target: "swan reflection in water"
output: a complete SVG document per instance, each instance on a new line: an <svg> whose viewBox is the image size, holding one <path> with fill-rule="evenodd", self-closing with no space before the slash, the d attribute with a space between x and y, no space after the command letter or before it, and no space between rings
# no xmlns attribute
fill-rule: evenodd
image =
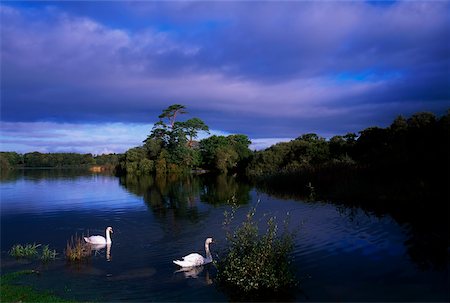
<svg viewBox="0 0 450 303"><path fill-rule="evenodd" d="M174 274L183 273L185 278L192 278L197 279L201 273L202 273L205 268L205 267L209 267L209 265L204 265L200 266L188 267L183 267L173 273L176 273ZM207 285L211 285L214 281L210 278L209 269L210 268L206 268L205 275L205 281Z"/></svg>
<svg viewBox="0 0 450 303"><path fill-rule="evenodd" d="M106 259L107 261L111 261L111 243L107 243L109 244L90 244L90 248L92 253L93 251L95 255L99 254L102 249L106 247Z"/></svg>

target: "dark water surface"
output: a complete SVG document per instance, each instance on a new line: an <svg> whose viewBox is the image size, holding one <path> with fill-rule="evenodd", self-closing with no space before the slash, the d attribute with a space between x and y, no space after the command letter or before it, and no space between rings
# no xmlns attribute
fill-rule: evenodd
<svg viewBox="0 0 450 303"><path fill-rule="evenodd" d="M445 257L438 265L424 267L410 252L416 238L413 226L406 221L400 225L389 215L377 216L357 208L347 208L329 203L283 200L261 193L231 177L221 176L202 176L185 178L117 177L66 171L35 171L21 171L18 176L0 182L1 202L1 259L2 273L24 269L39 269L41 275L27 276L21 281L40 289L48 289L63 297L80 300L115 301L228 301L233 296L217 288L214 282L216 271L213 266L201 268L196 272L180 273L171 261L192 252L204 253L204 240L212 235L218 243L212 249L214 255L224 246L223 213L231 208L227 202L234 198L240 205L237 215L238 221L250 208L258 203L257 215L271 214L282 220L290 213L290 227L299 229L294 252L296 272L301 282L291 297L295 301L449 301L449 280L448 247L439 253ZM88 264L68 265L62 256L68 239L76 233L104 234L106 226L112 226L114 230L110 262L106 258L106 248L96 252ZM31 262L17 261L6 254L13 244L35 243L48 244L59 252L59 260L43 265L38 261Z"/></svg>

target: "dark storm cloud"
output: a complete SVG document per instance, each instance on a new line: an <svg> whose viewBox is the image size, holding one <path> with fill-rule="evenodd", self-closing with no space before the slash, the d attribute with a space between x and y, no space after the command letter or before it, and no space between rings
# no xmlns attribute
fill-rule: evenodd
<svg viewBox="0 0 450 303"><path fill-rule="evenodd" d="M118 2L44 3L24 5L7 4L1 6L2 121L44 121L82 123L121 122L151 123L163 108L173 103L184 103L193 115L200 117L214 129L247 134L253 138L295 137L304 132L316 132L326 136L359 130L368 126L389 123L396 115L425 110L441 114L450 107L449 76L449 2L398 2L379 6L364 2L302 2Z"/></svg>

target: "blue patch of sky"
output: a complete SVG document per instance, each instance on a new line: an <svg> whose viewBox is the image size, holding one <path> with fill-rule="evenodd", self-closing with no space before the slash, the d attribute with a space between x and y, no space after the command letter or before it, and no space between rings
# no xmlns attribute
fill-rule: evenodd
<svg viewBox="0 0 450 303"><path fill-rule="evenodd" d="M164 15L142 14L129 13L126 3L111 1L61 1L57 2L51 1L6 1L7 5L23 10L29 10L34 11L38 10L42 11L52 7L74 16L89 18L111 28L115 28L130 31L152 28L162 32L170 32L174 34L178 33L182 35L191 32L199 33L213 31L231 24L228 20L200 19L193 19L189 21L186 20L182 21L174 20ZM46 18L44 14L41 18Z"/></svg>
<svg viewBox="0 0 450 303"><path fill-rule="evenodd" d="M48 10L49 4L46 2L41 2L35 1L31 2L15 1L7 1L1 3L1 6L5 6L10 7L19 11L26 16L27 20L34 19L49 19Z"/></svg>
<svg viewBox="0 0 450 303"><path fill-rule="evenodd" d="M371 0L364 1L370 5L384 7L391 6L399 2L396 0L379 0L375 1Z"/></svg>
<svg viewBox="0 0 450 303"><path fill-rule="evenodd" d="M231 21L221 20L203 20L197 23L197 27L199 30L210 31L219 29L231 25Z"/></svg>
<svg viewBox="0 0 450 303"><path fill-rule="evenodd" d="M71 16L91 19L108 27L126 30L134 30L145 27L148 22L144 22L143 18L138 18L129 14L124 13L124 8L120 2L98 1L25 1L7 1L6 4L22 11L23 12L29 11L31 12L36 11L40 12L39 18L44 19L50 18L44 13L50 9L55 9L61 12L70 14Z"/></svg>
<svg viewBox="0 0 450 303"><path fill-rule="evenodd" d="M13 6L19 8L34 8L41 7L44 5L48 5L48 2L42 1L3 1L3 4L7 4L9 6Z"/></svg>
<svg viewBox="0 0 450 303"><path fill-rule="evenodd" d="M181 24L176 22L172 22L172 20L154 20L150 26L160 32L166 32L170 33L172 37L175 37L183 39L189 39L190 42L199 38L203 41L206 35L213 32L218 31L229 26L230 22L226 21L218 20L211 20L199 20L185 23Z"/></svg>
<svg viewBox="0 0 450 303"><path fill-rule="evenodd" d="M373 82L390 80L401 79L405 74L401 71L379 71L375 69L368 69L358 72L350 72L352 71L341 72L331 77L334 81L338 83L359 82Z"/></svg>
<svg viewBox="0 0 450 303"><path fill-rule="evenodd" d="M51 1L10 1L7 5L19 10L25 15L28 20L35 19L46 22L54 22L56 17L60 14L67 14L70 16L78 18L87 18L109 28L122 30L132 35L135 32L144 31L149 29L155 31L169 34L171 38L180 42L197 43L201 44L205 43L215 36L215 32L229 27L233 24L230 19L208 17L190 18L179 20L164 14L159 15L152 12L148 14L138 14L130 10L129 3L110 1L61 1L57 2Z"/></svg>

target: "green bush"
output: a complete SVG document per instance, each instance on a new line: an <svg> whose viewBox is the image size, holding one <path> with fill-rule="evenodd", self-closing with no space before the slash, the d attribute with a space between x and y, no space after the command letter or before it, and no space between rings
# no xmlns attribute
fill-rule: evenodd
<svg viewBox="0 0 450 303"><path fill-rule="evenodd" d="M141 159L139 163L139 170L140 170L142 174L147 175L154 171L154 161L150 160L146 158L142 159Z"/></svg>
<svg viewBox="0 0 450 303"><path fill-rule="evenodd" d="M283 292L288 290L297 284L297 282L291 264L291 258L290 254L293 249L293 243L294 233L287 231L287 222L285 222L285 228L280 235L274 217L270 217L267 222L267 228L264 233L260 234L257 221L255 221L255 215L256 207L249 211L244 222L233 231L227 231L226 242L227 240L227 248L223 257L217 262L218 272L218 280L221 285L231 288L236 291L244 293L263 292ZM234 211L225 214L225 225L228 226L234 218Z"/></svg>

